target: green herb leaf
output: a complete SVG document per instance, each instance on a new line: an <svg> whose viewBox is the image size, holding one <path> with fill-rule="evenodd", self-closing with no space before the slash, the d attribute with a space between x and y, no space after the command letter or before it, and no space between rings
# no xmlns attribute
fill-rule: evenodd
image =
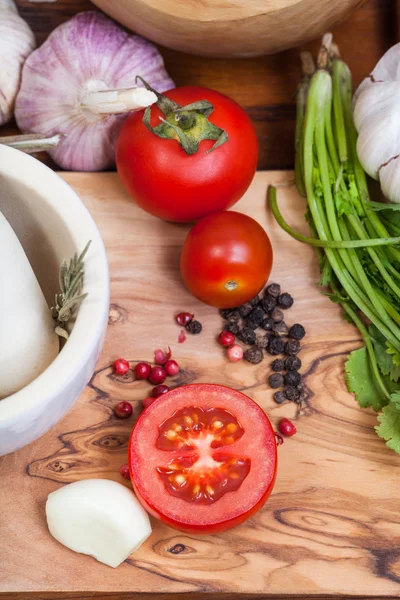
<svg viewBox="0 0 400 600"><path fill-rule="evenodd" d="M376 202L370 201L368 205L368 208L372 209L374 211L390 211L388 210L395 211L400 211L400 204L396 203L392 203Z"/></svg>
<svg viewBox="0 0 400 600"><path fill-rule="evenodd" d="M349 391L355 394L355 399L362 408L371 407L377 411L384 407L387 403L387 399L383 397L382 393L377 386L371 368L367 353L366 346L351 352L345 364L345 374L347 387Z"/></svg>
<svg viewBox="0 0 400 600"><path fill-rule="evenodd" d="M387 343L384 337L374 325L370 325L368 330L373 346L378 366L383 375L389 376L391 381L397 382L400 377L400 367L394 363L392 355L387 352Z"/></svg>
<svg viewBox="0 0 400 600"><path fill-rule="evenodd" d="M400 354L396 348L388 341L386 341L386 350L387 354L392 355L392 359L395 366L400 366Z"/></svg>
<svg viewBox="0 0 400 600"><path fill-rule="evenodd" d="M377 434L386 441L387 446L398 454L400 454L400 393L393 394L392 398L396 397L399 402L392 401L384 408L378 418L379 425L375 427Z"/></svg>
<svg viewBox="0 0 400 600"><path fill-rule="evenodd" d="M349 297L347 296L343 296L339 294L331 293L326 293L323 295L325 295L334 303L340 304L344 302L349 302Z"/></svg>

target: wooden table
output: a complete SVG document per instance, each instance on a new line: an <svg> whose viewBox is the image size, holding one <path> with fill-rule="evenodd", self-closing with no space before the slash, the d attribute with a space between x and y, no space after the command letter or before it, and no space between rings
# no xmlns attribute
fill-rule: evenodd
<svg viewBox="0 0 400 600"><path fill-rule="evenodd" d="M179 251L188 227L161 222L138 209L124 193L116 174L63 174L64 179L78 192L95 219L105 240L111 271L111 309L106 343L92 381L73 409L56 427L30 446L0 459L0 600L54 599L151 600L235 600L288 599L303 600L364 598L386 600L400 597L400 505L399 490L400 460L373 431L377 416L371 411L360 410L344 383L343 365L348 352L361 345L357 331L343 319L340 308L328 300L315 285L319 275L314 251L285 235L264 207L267 183L278 184L281 209L293 225L304 232L304 201L296 193L291 172L258 173L250 189L235 208L256 218L269 232L275 251L273 278L295 296L295 304L286 317L287 323L302 322L307 331L301 356L308 393L303 407L298 413L294 404L276 405L266 383L271 358L255 366L246 363L230 364L215 339L223 324L217 310L200 304L184 290L179 277ZM264 408L275 425L284 416L294 419L299 433L279 447L279 471L274 491L264 508L251 521L225 534L204 537L181 534L153 520L153 534L138 551L116 570L63 548L48 533L43 512L47 495L61 485L84 478L105 477L120 481L119 466L126 462L127 443L133 420L121 421L113 417L113 407L121 400L131 401L137 417L141 401L150 391L146 382L134 381L131 374L121 379L114 377L110 365L119 354L134 362L152 359L154 349L170 345L183 370L172 385L198 381L224 384L243 390ZM177 344L179 330L172 316L181 309L192 311L204 325L203 333Z"/></svg>
<svg viewBox="0 0 400 600"><path fill-rule="evenodd" d="M301 74L298 48L272 56L235 60L205 58L188 55L161 47L167 68L177 85L196 84L214 88L231 96L246 108L255 125L260 144L259 169L284 169L293 167L293 142L295 118L295 110L293 99ZM343 56L351 68L356 86L370 72L382 54L399 39L397 27L398 17L396 6L398 0L368 0L346 22L332 29ZM94 8L88 0L58 0L54 2L39 2L31 0L16 0L22 14L32 26L37 35L38 43L42 42L55 27L79 11ZM306 47L316 51L319 44L317 40ZM11 131L10 126L3 131Z"/></svg>

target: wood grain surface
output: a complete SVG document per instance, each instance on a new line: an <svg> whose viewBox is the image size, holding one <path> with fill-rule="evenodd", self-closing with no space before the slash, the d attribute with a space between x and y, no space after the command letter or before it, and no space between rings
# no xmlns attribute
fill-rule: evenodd
<svg viewBox="0 0 400 600"><path fill-rule="evenodd" d="M235 208L256 218L269 231L276 254L272 278L295 296L295 304L286 316L287 323L302 322L307 331L301 356L308 397L299 411L294 404L276 405L266 383L271 357L257 365L228 363L215 339L223 324L217 311L194 300L181 285L178 266L180 246L189 227L161 222L138 209L125 194L115 174L63 174L63 178L77 191L95 218L105 241L110 265L112 302L105 346L92 381L70 413L46 435L28 447L0 459L0 598L98 598L214 600L241 599L394 598L400 596L400 507L399 490L400 460L374 433L375 413L360 409L344 384L343 367L347 352L362 345L355 329L342 318L340 308L328 300L315 285L318 277L317 260L312 250L285 235L264 207L267 183L279 184L279 202L289 221L304 232L304 201L296 193L291 172L258 173L250 189ZM64 484L85 478L104 477L120 481L119 466L127 461L127 442L134 419L123 421L114 418L113 407L121 400L131 401L137 417L141 401L151 390L146 382L133 380L132 374L116 378L109 365L120 355L132 361L151 360L155 348L170 345L183 370L172 382L173 386L196 381L224 384L244 391L264 408L275 425L284 415L295 420L298 433L279 448L279 467L276 487L264 508L252 520L225 534L204 537L181 534L153 520L153 534L140 549L116 570L63 548L48 533L43 509L48 493ZM177 344L179 330L173 315L182 309L192 311L205 327L202 333Z"/></svg>
<svg viewBox="0 0 400 600"><path fill-rule="evenodd" d="M301 74L299 55L301 49L308 48L317 51L319 40L306 46L265 57L242 59L220 59L200 57L160 48L165 60L167 68L177 85L203 85L214 88L231 96L245 107L252 119L256 129L260 145L259 169L278 169L291 168L293 164L293 141L295 118L295 110L293 99ZM341 25L334 28L334 34L343 56L351 68L356 86L370 72L384 51L399 39L398 28L399 18L395 0L370 0L359 8ZM38 44L42 42L55 27L79 11L94 8L88 0L58 0L54 2L33 2L29 0L16 0L22 15L32 26L37 36ZM316 0L316 11L319 6Z"/></svg>

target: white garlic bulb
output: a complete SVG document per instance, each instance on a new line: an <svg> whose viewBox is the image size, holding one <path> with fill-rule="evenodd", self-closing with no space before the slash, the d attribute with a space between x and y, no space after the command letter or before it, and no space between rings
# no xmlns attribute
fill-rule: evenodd
<svg viewBox="0 0 400 600"><path fill-rule="evenodd" d="M35 47L35 40L32 32L28 25L19 15L13 0L0 0L0 125L4 124L12 119L15 99L19 88L22 68L25 60Z"/></svg>
<svg viewBox="0 0 400 600"><path fill-rule="evenodd" d="M354 100L354 121L358 132L357 151L362 166L369 175L380 182L383 194L392 202L400 202L400 113L399 109L400 97L400 42L386 52L368 78L363 81L356 92Z"/></svg>

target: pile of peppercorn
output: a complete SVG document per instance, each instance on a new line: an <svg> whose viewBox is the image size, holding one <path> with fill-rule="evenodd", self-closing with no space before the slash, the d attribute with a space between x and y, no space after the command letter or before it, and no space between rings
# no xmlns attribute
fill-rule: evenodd
<svg viewBox="0 0 400 600"><path fill-rule="evenodd" d="M300 341L305 335L305 328L298 323L289 328L284 319L284 311L292 307L294 301L291 295L287 293L281 293L281 288L279 284L273 283L266 288L261 296L257 296L248 303L233 309L221 309L220 314L226 321L223 331L228 331L246 345L250 346L244 353L244 359L253 364L258 364L264 359L265 355L264 351L273 356L284 355L285 358L278 358L273 361L271 366L274 373L269 376L268 381L273 389L284 388L274 393L274 399L278 404L288 400L300 403L305 398L305 391L299 371L302 362L298 356L301 349Z"/></svg>

